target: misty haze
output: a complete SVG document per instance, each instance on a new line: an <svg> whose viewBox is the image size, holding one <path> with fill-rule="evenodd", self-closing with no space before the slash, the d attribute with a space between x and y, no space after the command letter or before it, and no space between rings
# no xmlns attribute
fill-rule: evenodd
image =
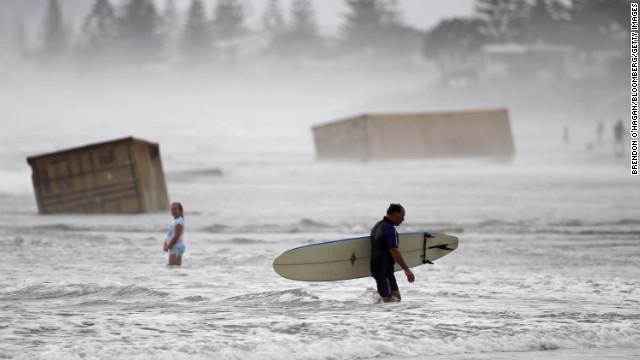
<svg viewBox="0 0 640 360"><path fill-rule="evenodd" d="M0 155L0 241L6 254L0 265L0 358L93 358L422 359L615 358L628 359L640 356L639 300L640 185L629 173L629 0L467 0L463 1L341 0L0 0L0 117L3 127ZM61 196L38 193L38 179L26 158L132 136L145 141L166 181L167 211L138 214L39 214L39 201L60 204ZM398 275L402 303L380 305L373 278L333 282L295 282L276 275L271 264L279 254L299 246L368 235L389 204L399 202L406 208L406 219L397 232L446 233L460 238L458 249L433 264L414 267L415 284ZM163 246L172 218L167 206L175 201L184 205L186 251L181 268L168 266ZM402 150L344 156L347 152L330 144L356 138L368 147L389 137L403 145ZM405 118L433 121L427 151L413 151L420 127L400 125ZM335 126L322 138L313 131L340 120L345 130ZM140 194L146 180L123 175ZM53 189L72 176L53 175ZM105 208L96 194L94 207ZM501 152L484 151L494 144ZM374 129L373 120L387 121Z"/></svg>
<svg viewBox="0 0 640 360"><path fill-rule="evenodd" d="M335 11L341 22L337 35L326 37L318 26L312 1L265 1L262 6L240 1L205 2L201 1L166 1L101 1L92 2L28 1L6 1L0 9L3 114L16 126L8 141L24 134L31 138L45 135L38 151L124 135L152 136L165 146L172 146L167 133L149 130L180 124L171 131L172 138L191 143L194 135L209 143L236 139L234 147L250 153L269 151L313 152L309 126L362 113L443 111L508 108L516 135L516 147L526 154L526 138L535 135L524 127L548 128L548 137L536 139L555 146L561 141L564 126L570 130L572 150L593 148L598 124L605 125L604 137L611 141L613 123L623 116L626 77L624 52L629 36L623 29L627 9L623 2L517 2L505 9L489 1L476 1L474 16L444 19L425 32L405 24L401 1L346 1L346 12ZM594 148L594 157L605 157Z"/></svg>

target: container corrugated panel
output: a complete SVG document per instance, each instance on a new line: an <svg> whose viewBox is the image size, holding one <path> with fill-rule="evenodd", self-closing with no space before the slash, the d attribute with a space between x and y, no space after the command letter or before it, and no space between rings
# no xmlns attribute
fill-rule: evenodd
<svg viewBox="0 0 640 360"><path fill-rule="evenodd" d="M158 145L130 137L121 139L30 157L26 159L32 168L34 189L40 213L46 214L59 213L82 213L86 214L107 213L136 213L168 210L168 199ZM154 186L142 186L152 182Z"/></svg>
<svg viewBox="0 0 640 360"><path fill-rule="evenodd" d="M359 116L317 126L313 128L318 158L350 158L379 159L387 158L484 156L493 157L512 157L515 151L507 110L503 109L430 113L374 114Z"/></svg>
<svg viewBox="0 0 640 360"><path fill-rule="evenodd" d="M322 158L367 158L370 156L368 143L367 120L367 116L362 116L356 118L340 121L322 126L318 126L314 128L314 139L318 156Z"/></svg>

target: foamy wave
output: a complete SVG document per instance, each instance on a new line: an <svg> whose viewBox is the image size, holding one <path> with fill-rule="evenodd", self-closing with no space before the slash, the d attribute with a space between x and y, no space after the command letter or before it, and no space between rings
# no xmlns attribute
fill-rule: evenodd
<svg viewBox="0 0 640 360"><path fill-rule="evenodd" d="M419 223L403 224L402 228L403 232L417 232L426 230L436 232L440 232L452 234L473 233L483 233L539 234L570 235L581 235L585 236L594 235L640 235L640 221L631 220L627 220L607 222L591 222L573 219L548 222L537 219L510 221L495 219L491 219L475 223Z"/></svg>
<svg viewBox="0 0 640 360"><path fill-rule="evenodd" d="M182 301L189 302L201 302L208 301L211 299L209 298L204 296L196 295L191 295L193 296L188 296L181 299Z"/></svg>
<svg viewBox="0 0 640 360"><path fill-rule="evenodd" d="M238 305L249 305L253 306L258 305L268 305L272 304L293 306L303 304L318 303L319 299L317 296L313 295L302 289L298 288L282 291L271 291L247 294L234 297L224 300L226 302L232 302Z"/></svg>
<svg viewBox="0 0 640 360"><path fill-rule="evenodd" d="M228 243L235 244L240 244L238 245L247 244L253 244L266 243L266 241L262 240L246 238L234 238L230 240L229 239Z"/></svg>
<svg viewBox="0 0 640 360"><path fill-rule="evenodd" d="M53 223L51 224L47 224L32 226L25 226L25 228L48 232L131 232L135 233L142 232L152 232L157 233L159 230L157 226L152 224L152 225L145 226L121 224L122 223L107 224L107 225L99 223L93 224L89 223L85 223L81 225L77 225L68 223ZM76 219L70 219L70 221L76 221Z"/></svg>
<svg viewBox="0 0 640 360"><path fill-rule="evenodd" d="M552 331L528 331L518 334L509 334L499 335L489 330L477 331L467 336L443 336L443 332L429 331L429 326L425 323L425 329L419 330L413 329L410 333L404 334L401 329L394 331L373 327L369 329L369 338L354 338L345 334L341 336L341 332L337 328L334 336L319 338L312 342L298 342L291 344L285 335L275 335L270 339L270 343L260 342L252 351L255 358L268 359L286 358L291 359L325 359L330 358L351 359L397 357L409 358L442 355L456 356L461 354L504 353L536 353L559 349L608 348L638 348L638 334L630 336L615 330L613 325L604 329L596 329L584 332L579 329L574 333L569 332L559 333ZM230 352L230 358L235 359L245 358L248 354L241 352ZM386 325L393 327L393 321ZM382 337L387 333L387 338Z"/></svg>
<svg viewBox="0 0 640 360"><path fill-rule="evenodd" d="M311 219L304 218L296 223L285 224L267 223L242 225L240 226L231 226L219 224L213 224L200 229L202 232L219 233L286 233L291 234L311 232L316 233L324 233L333 232L349 234L368 232L368 230L364 230L371 225L340 223L331 224Z"/></svg>
<svg viewBox="0 0 640 360"><path fill-rule="evenodd" d="M608 222L589 222L574 220L548 222L537 219L510 221L491 219L474 223L470 222L416 222L403 224L399 231L405 233L429 231L427 232L444 233L455 235L468 234L509 234L528 235L533 234L590 236L605 235L640 236L640 228L637 222L628 220ZM267 223L235 226L215 224L199 229L203 232L219 234L229 234L240 233L245 234L274 233L289 234L316 233L327 233L344 234L344 238L368 235L372 223L353 222L349 223L328 223L306 218L294 223L285 224Z"/></svg>
<svg viewBox="0 0 640 360"><path fill-rule="evenodd" d="M224 176L223 171L219 168L207 168L203 169L175 171L165 173L166 181L173 182L190 182L195 179L202 180L203 178L216 177L220 177Z"/></svg>
<svg viewBox="0 0 640 360"><path fill-rule="evenodd" d="M50 224L33 226L30 227L36 230L49 231L49 232L54 231L88 231L93 229L87 226L81 226L73 225L62 223L58 223L56 224Z"/></svg>
<svg viewBox="0 0 640 360"><path fill-rule="evenodd" d="M409 359L430 357L443 358L480 359L527 359L550 358L557 354L554 350L573 349L577 354L583 349L593 349L595 354L610 356L617 354L638 354L640 351L628 351L628 349L638 349L637 343L630 346L624 346L625 342L608 340L611 336L620 335L606 331L569 336L559 336L554 332L505 335L493 338L490 334L466 337L450 337L422 331L416 332L409 339L391 331L373 327L369 329L369 337L353 337L344 333L345 329L337 328L332 336L318 337L308 332L313 329L312 324L298 324L295 329L273 329L266 338L243 337L242 341L230 342L215 342L215 338L207 337L207 346L196 346L187 339L173 340L170 346L156 346L145 348L106 343L99 346L88 346L84 343L70 349L52 343L37 350L41 358L63 359L68 358L76 358L78 351L88 358L103 359L119 358L138 359L200 359L219 358L233 360L257 359L262 360L279 360L285 358L290 360L359 359L387 358L392 359L404 358ZM33 351L30 356L17 352L5 354L17 359L26 359L33 358ZM302 341L297 338L296 331L307 333L307 339ZM387 335L387 339L374 335L379 332ZM601 358L597 355L584 357L590 359ZM600 346L604 342L609 342L611 346ZM616 353L615 349L627 350ZM601 349L614 349L610 351Z"/></svg>
<svg viewBox="0 0 640 360"><path fill-rule="evenodd" d="M5 287L0 290L0 300L14 300L27 299L31 300L42 299L73 298L88 296L101 296L110 298L121 299L141 297L164 298L170 294L145 287L105 281L101 283L69 283L64 281L56 282L33 283L29 281L25 281L21 283Z"/></svg>

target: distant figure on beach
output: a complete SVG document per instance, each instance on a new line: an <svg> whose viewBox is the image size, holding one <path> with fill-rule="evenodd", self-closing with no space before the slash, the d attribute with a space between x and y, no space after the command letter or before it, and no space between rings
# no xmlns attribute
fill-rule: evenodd
<svg viewBox="0 0 640 360"><path fill-rule="evenodd" d="M169 253L169 266L182 266L182 256L186 248L183 237L185 228L183 210L181 203L177 202L171 203L171 214L174 218L174 220L171 224L167 237L165 241L163 250Z"/></svg>
<svg viewBox="0 0 640 360"><path fill-rule="evenodd" d="M370 261L370 271L377 284L377 290L384 302L401 301L401 297L397 283L394 274L394 266L397 262L404 271L408 281L411 283L415 281L415 276L406 264L398 248L399 244L398 234L395 227L400 225L404 221L405 213L405 209L399 204L390 204L386 216L373 227L371 231L371 239L372 247Z"/></svg>
<svg viewBox="0 0 640 360"><path fill-rule="evenodd" d="M623 140L624 136L625 128L621 119L620 118L616 124L615 124L613 129L615 142L614 143L614 150L617 154L621 155L624 153L624 149Z"/></svg>
<svg viewBox="0 0 640 360"><path fill-rule="evenodd" d="M601 120L598 124L597 129L597 139L599 144L603 143L602 142L604 131L604 125L602 121Z"/></svg>

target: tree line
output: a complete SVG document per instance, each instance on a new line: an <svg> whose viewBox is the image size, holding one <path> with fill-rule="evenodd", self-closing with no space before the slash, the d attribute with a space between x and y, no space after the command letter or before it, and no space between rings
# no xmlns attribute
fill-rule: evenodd
<svg viewBox="0 0 640 360"><path fill-rule="evenodd" d="M475 0L475 16L443 20L426 34L423 43L423 53L426 58L435 60L442 70L449 73L465 73L466 63L487 44L517 44L533 46L547 46L549 50L555 46L572 48L576 57L588 58L598 51L617 54L617 58L622 58L629 42L629 18L630 0ZM533 62L530 66L540 66Z"/></svg>
<svg viewBox="0 0 640 360"><path fill-rule="evenodd" d="M345 0L348 10L337 42L323 37L318 30L315 8L312 0L293 0L289 9L284 9L279 0L269 0L262 16L262 31L250 30L246 23L249 9L247 0L216 0L213 12L208 14L204 0L192 0L185 15L179 14L174 0L167 0L162 12L152 0L123 0L117 4L112 0L95 0L76 35L65 22L62 2L58 0L49 0L42 26L42 44L36 49L30 49L26 43L26 27L23 21L15 21L12 31L3 31L12 34L10 41L15 51L26 53L44 63L66 62L73 60L88 66L100 64L121 64L140 65L162 61L173 58L185 63L211 63L222 60L235 59L238 48L245 38L258 35L265 44L258 54L279 57L328 57L370 48L377 52L395 53L399 51L415 51L422 37L422 33L403 24L400 19L397 0Z"/></svg>
<svg viewBox="0 0 640 360"><path fill-rule="evenodd" d="M337 39L327 39L319 33L313 0L293 0L289 9L284 9L279 0L269 0L262 15L262 29L258 32L247 27L248 0L216 0L213 11L209 14L203 0L192 0L185 15L179 14L173 0L167 0L162 11L150 0L95 0L76 35L65 22L62 1L49 0L42 26L42 42L38 49L28 49L25 23L18 20L10 25L0 16L0 32L6 34L4 41L13 44L3 48L26 54L44 64L75 61L86 67L105 65L141 65L169 60L191 64L212 64L218 61L235 60L243 39L259 34L263 41L258 56L271 56L285 58L333 58L355 53L365 53L375 56L421 53L427 58L449 62L453 58L476 53L485 45L491 43L524 43L569 44L586 51L607 48L610 39L626 30L629 14L629 0L476 0L474 16L443 20L427 32L419 31L404 24L397 0L344 0L347 7Z"/></svg>

